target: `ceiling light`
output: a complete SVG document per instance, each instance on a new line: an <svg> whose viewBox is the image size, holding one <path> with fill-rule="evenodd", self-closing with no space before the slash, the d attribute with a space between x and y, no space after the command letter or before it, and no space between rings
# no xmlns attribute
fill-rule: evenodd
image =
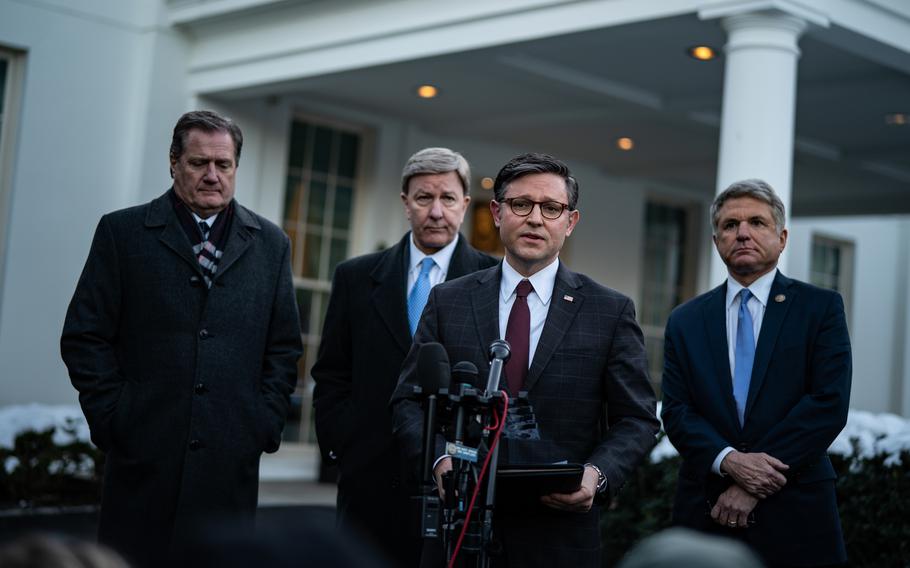
<svg viewBox="0 0 910 568"><path fill-rule="evenodd" d="M494 185L494 181L493 178L489 177L485 177L483 178L482 178L480 183L481 187L485 190L489 190L493 189Z"/></svg>
<svg viewBox="0 0 910 568"><path fill-rule="evenodd" d="M428 99L436 97L438 94L438 89L432 85L426 84L418 87L416 91L418 96L422 98Z"/></svg>
<svg viewBox="0 0 910 568"><path fill-rule="evenodd" d="M716 51L712 47L705 45L696 45L688 48L687 50L687 54L694 59L701 61L708 61L714 59L717 55Z"/></svg>
<svg viewBox="0 0 910 568"><path fill-rule="evenodd" d="M625 151L631 151L634 147L634 142L632 138L626 137L621 137L616 140L616 145L620 150Z"/></svg>
<svg viewBox="0 0 910 568"><path fill-rule="evenodd" d="M910 124L910 114L906 113L889 113L885 115L885 122L887 125L898 126L904 126Z"/></svg>

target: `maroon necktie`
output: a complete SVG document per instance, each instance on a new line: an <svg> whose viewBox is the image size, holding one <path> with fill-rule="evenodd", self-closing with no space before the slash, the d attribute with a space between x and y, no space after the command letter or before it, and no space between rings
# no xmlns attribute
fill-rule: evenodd
<svg viewBox="0 0 910 568"><path fill-rule="evenodd" d="M529 364L530 330L530 313L526 297L533 291L533 287L528 280L523 280L516 286L516 297L510 313L506 330L506 340L509 344L511 349L511 355L505 367L508 389L513 396L517 396L524 384L527 375Z"/></svg>

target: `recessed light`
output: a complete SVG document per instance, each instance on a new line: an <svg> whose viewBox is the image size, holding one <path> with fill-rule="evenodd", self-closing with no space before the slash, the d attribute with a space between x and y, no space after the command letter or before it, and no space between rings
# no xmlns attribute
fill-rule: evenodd
<svg viewBox="0 0 910 568"><path fill-rule="evenodd" d="M706 45L696 45L688 48L687 50L687 54L694 59L701 61L708 61L717 58L717 53L715 49Z"/></svg>
<svg viewBox="0 0 910 568"><path fill-rule="evenodd" d="M616 145L620 150L625 151L631 151L634 147L634 142L632 138L626 137L621 137L616 140Z"/></svg>
<svg viewBox="0 0 910 568"><path fill-rule="evenodd" d="M432 85L426 84L418 87L416 91L418 96L422 98L428 99L436 97L438 94L438 89Z"/></svg>
<svg viewBox="0 0 910 568"><path fill-rule="evenodd" d="M489 177L483 177L480 183L481 187L485 190L492 190L494 186L494 182L493 178Z"/></svg>
<svg viewBox="0 0 910 568"><path fill-rule="evenodd" d="M910 124L910 114L906 113L889 113L885 115L885 122L887 125L898 126L904 126Z"/></svg>

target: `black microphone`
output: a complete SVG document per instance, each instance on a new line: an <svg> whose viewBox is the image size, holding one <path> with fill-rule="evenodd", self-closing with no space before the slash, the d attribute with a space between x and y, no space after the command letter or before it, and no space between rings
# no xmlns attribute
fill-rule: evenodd
<svg viewBox="0 0 910 568"><path fill-rule="evenodd" d="M419 347L417 359L417 379L426 398L426 408L424 424L424 444L423 477L425 482L434 483L432 468L434 459L437 395L440 389L449 387L450 379L450 371L448 355L443 346L438 343L426 343Z"/></svg>
<svg viewBox="0 0 910 568"><path fill-rule="evenodd" d="M500 379L503 367L510 357L510 346L506 340L496 340L491 343L489 350L490 366L485 395L489 396L498 391Z"/></svg>

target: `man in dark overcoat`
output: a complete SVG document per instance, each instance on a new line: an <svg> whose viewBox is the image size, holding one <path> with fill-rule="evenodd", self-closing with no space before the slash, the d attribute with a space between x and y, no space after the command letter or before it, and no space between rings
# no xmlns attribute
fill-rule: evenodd
<svg viewBox="0 0 910 568"><path fill-rule="evenodd" d="M257 503L260 454L277 451L297 373L296 363L302 351L298 318L289 261L290 242L278 227L234 201L235 173L242 145L242 133L231 120L206 110L184 114L175 127L169 160L174 187L149 203L104 215L99 222L87 260L68 310L61 340L61 352L96 444L106 455L98 539L122 552L137 566L164 565L176 542L206 519L217 517L252 521Z"/></svg>
<svg viewBox="0 0 910 568"><path fill-rule="evenodd" d="M432 286L495 264L496 259L473 249L458 232L469 202L470 168L465 158L448 148L426 148L414 154L403 168L401 198L411 229L394 247L346 261L336 268L318 359L311 372L316 382L314 394L315 424L323 459L339 465L338 518L341 527L362 533L399 565L415 566L421 543L407 521L410 490L405 473L409 466L401 462L399 449L394 440L388 403L412 340L412 334ZM421 275L424 264L429 268Z"/></svg>

